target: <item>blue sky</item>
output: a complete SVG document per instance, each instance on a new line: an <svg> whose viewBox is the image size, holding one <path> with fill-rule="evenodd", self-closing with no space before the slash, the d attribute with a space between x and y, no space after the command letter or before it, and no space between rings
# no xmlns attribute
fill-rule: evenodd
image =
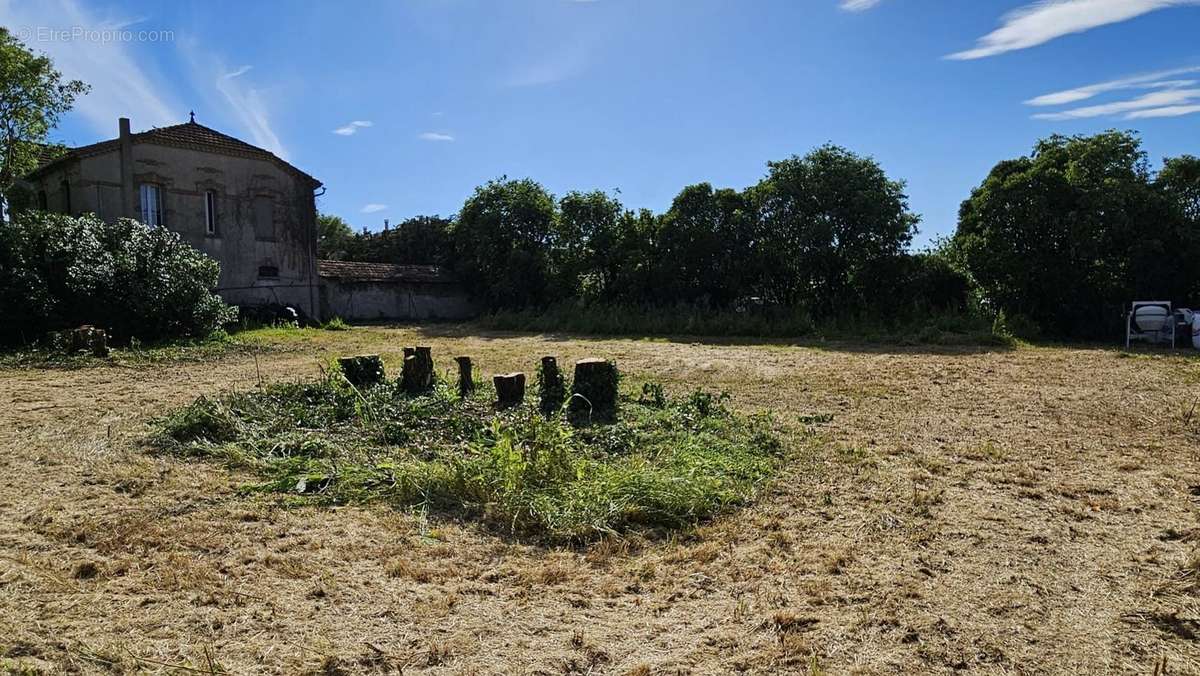
<svg viewBox="0 0 1200 676"><path fill-rule="evenodd" d="M1152 160L1200 150L1200 0L417 0L383 3L83 2L79 0L0 0L0 22L94 88L55 132L56 139L74 146L116 136L117 116L131 116L135 130L181 122L193 108L199 122L272 150L327 184L319 207L372 230L415 214L453 214L476 185L501 175L535 178L558 196L571 189L619 190L626 207L664 210L681 187L701 181L740 189L759 180L767 163L830 141L878 159L891 176L907 180L912 208L923 216L917 247L954 230L958 205L997 160L1027 153L1039 137L1116 128L1140 130Z"/></svg>

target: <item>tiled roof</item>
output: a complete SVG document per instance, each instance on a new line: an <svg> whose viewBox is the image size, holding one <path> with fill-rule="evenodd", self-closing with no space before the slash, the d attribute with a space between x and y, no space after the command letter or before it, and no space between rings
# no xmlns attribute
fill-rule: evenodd
<svg viewBox="0 0 1200 676"><path fill-rule="evenodd" d="M47 144L37 143L35 149L39 168L54 161L70 150L60 146Z"/></svg>
<svg viewBox="0 0 1200 676"><path fill-rule="evenodd" d="M192 121L181 124L151 129L143 132L131 134L132 143L148 143L255 158L275 162L312 183L315 187L320 185L319 181L270 152ZM67 153L40 166L34 173L68 158L83 157L119 148L120 139L112 139L68 150Z"/></svg>
<svg viewBox="0 0 1200 676"><path fill-rule="evenodd" d="M320 260L318 264L319 277L351 282L407 282L451 284L457 281L453 276L439 266L421 265L405 265L344 261Z"/></svg>

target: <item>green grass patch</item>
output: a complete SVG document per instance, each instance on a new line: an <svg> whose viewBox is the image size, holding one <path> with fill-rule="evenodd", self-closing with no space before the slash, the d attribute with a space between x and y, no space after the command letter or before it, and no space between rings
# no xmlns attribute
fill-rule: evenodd
<svg viewBox="0 0 1200 676"><path fill-rule="evenodd" d="M352 326L337 318L319 327L298 327L291 324L246 328L236 331L233 335L234 340L241 344L256 346L269 346L282 347L301 344L306 345L325 346L334 344L346 338L340 333L354 330Z"/></svg>
<svg viewBox="0 0 1200 676"><path fill-rule="evenodd" d="M560 413L542 414L534 403L500 412L491 409L492 393L486 387L465 400L440 383L428 396L406 397L395 382L359 392L336 373L320 381L274 385L251 392L199 399L158 422L156 444L170 453L215 459L256 472L263 479L246 490L290 494L318 504L384 502L403 507L421 507L480 519L501 530L551 541L580 541L637 528L683 527L750 501L781 464L784 448L768 416L740 416L726 408L723 397L701 392L674 399L654 389L655 396L623 397L614 423L574 428Z"/></svg>

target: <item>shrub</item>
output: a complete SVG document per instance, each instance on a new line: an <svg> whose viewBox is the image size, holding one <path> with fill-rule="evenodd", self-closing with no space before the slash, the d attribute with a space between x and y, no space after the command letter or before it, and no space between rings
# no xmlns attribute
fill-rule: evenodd
<svg viewBox="0 0 1200 676"><path fill-rule="evenodd" d="M542 310L500 311L481 318L480 323L487 328L523 331L560 331L595 335L740 337L801 339L810 340L840 339L855 342L895 342L929 344L992 345L1005 343L1004 337L992 334L993 320L976 311L931 308L915 301L909 309L894 316L878 312L827 318L817 324L804 309L780 307L748 307L738 310L715 310L683 305L663 307L574 302L562 302Z"/></svg>
<svg viewBox="0 0 1200 676"><path fill-rule="evenodd" d="M127 218L108 224L92 214L76 217L27 210L0 226L0 303L7 315L0 329L0 343L27 342L54 330L89 324L106 329L119 340L204 336L236 318L236 311L211 292L219 277L218 263L185 243L178 234L162 228L151 228Z"/></svg>
<svg viewBox="0 0 1200 676"><path fill-rule="evenodd" d="M345 331L350 330L351 326L339 316L335 316L323 324L322 323L321 328L328 331Z"/></svg>
<svg viewBox="0 0 1200 676"><path fill-rule="evenodd" d="M1036 322L1024 315L1017 314L1010 316L1002 310L997 315L994 322L993 332L998 336L1026 340L1035 340L1042 337L1042 331Z"/></svg>

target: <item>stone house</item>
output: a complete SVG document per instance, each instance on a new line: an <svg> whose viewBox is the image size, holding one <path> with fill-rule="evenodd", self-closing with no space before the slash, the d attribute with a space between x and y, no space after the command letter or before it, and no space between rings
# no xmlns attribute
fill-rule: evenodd
<svg viewBox="0 0 1200 676"><path fill-rule="evenodd" d="M312 317L321 319L315 197L322 183L272 153L194 122L194 117L186 123L131 134L129 119L120 118L118 138L76 148L36 169L28 178L40 209L75 215L90 212L108 221L126 217L179 232L187 242L219 262L221 271L217 291L228 303L243 306L277 303L297 307Z"/></svg>

